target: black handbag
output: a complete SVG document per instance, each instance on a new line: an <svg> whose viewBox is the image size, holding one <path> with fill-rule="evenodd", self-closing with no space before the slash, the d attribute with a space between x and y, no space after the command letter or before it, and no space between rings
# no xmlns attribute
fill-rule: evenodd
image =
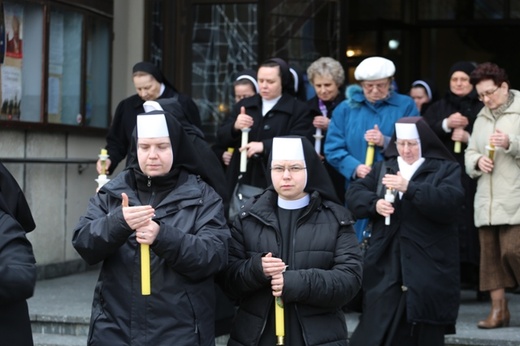
<svg viewBox="0 0 520 346"><path fill-rule="evenodd" d="M242 207L247 200L252 197L261 193L265 189L258 187L242 183L239 176L239 179L233 191L230 202L229 211L229 220L232 220L239 214Z"/></svg>

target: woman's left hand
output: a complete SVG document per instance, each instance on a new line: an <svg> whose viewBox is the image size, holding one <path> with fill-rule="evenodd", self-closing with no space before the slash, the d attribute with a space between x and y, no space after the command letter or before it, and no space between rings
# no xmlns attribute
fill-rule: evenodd
<svg viewBox="0 0 520 346"><path fill-rule="evenodd" d="M273 296L278 297L282 295L282 293L284 285L284 281L283 272L272 276L271 283L272 292Z"/></svg>
<svg viewBox="0 0 520 346"><path fill-rule="evenodd" d="M385 175L382 180L383 185L384 185L388 188L404 193L407 191L408 184L408 180L407 180L401 176L400 172L397 172L397 174L385 174Z"/></svg>
<svg viewBox="0 0 520 346"><path fill-rule="evenodd" d="M510 143L510 139L508 135L509 134L504 133L498 129L496 129L496 132L491 135L490 138L489 142L496 147L500 147L506 149L506 151L509 147Z"/></svg>

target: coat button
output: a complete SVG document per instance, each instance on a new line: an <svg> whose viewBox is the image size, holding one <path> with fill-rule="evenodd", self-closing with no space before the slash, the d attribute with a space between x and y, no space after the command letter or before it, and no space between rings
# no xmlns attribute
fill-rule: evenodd
<svg viewBox="0 0 520 346"><path fill-rule="evenodd" d="M403 292L406 292L408 289L408 287L404 285L402 285L401 288Z"/></svg>
<svg viewBox="0 0 520 346"><path fill-rule="evenodd" d="M263 127L264 131L267 131L271 129L270 125L264 125L264 129Z"/></svg>

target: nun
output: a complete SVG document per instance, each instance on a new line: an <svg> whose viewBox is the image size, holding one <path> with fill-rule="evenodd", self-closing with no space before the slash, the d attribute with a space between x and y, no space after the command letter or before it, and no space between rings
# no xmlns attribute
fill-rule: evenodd
<svg viewBox="0 0 520 346"><path fill-rule="evenodd" d="M454 333L460 298L459 262L457 225L454 221L463 202L464 193L460 181L460 167L451 154L421 117L405 117L395 123L395 133L385 153L385 159L375 164L371 172L365 178L353 181L346 194L346 201L356 218L371 218L372 231L364 261L363 294L363 313L350 341L351 346L372 345L436 346L444 345L444 335Z"/></svg>
<svg viewBox="0 0 520 346"><path fill-rule="evenodd" d="M106 137L106 147L109 157L106 161L106 168L109 174L113 173L116 169L118 165L129 153L132 133L136 125L136 116L144 112L143 105L144 102L166 98L177 98L181 106L186 119L193 125L202 130L202 124L198 108L194 102L189 96L179 92L167 79L163 74L159 68L150 62L143 61L135 64L132 70L132 81L137 93L128 97L119 102L113 117L111 126ZM100 160L98 160L96 166L97 171L100 175L103 168ZM126 167L129 164L127 159Z"/></svg>
<svg viewBox="0 0 520 346"><path fill-rule="evenodd" d="M22 190L14 178L4 165L0 162L0 273L2 278L0 282L0 336L4 345L33 346L33 341L27 300L33 296L37 275L36 263L32 246L26 235L36 228L32 214Z"/></svg>
<svg viewBox="0 0 520 346"><path fill-rule="evenodd" d="M129 162L129 167L108 182L90 200L87 210L74 229L72 245L88 264L103 263L94 294L88 341L89 345L195 345L214 346L215 300L214 275L227 264L229 233L221 197L200 176L201 159L179 123L171 116L158 111L137 115L137 123L133 138L132 150L136 150L136 159ZM151 291L148 296L141 292L141 261L140 246L149 245L150 281Z"/></svg>
<svg viewBox="0 0 520 346"><path fill-rule="evenodd" d="M310 141L304 137L273 137L271 154L268 161L269 185L262 193L248 200L233 223L228 267L223 271L225 290L240 303L232 326L228 345L275 345L279 334L274 325L280 325L280 320L275 318L275 297L283 301L283 318L285 345L347 345L347 328L342 308L360 289L362 272L361 256L349 211L340 204L324 166Z"/></svg>

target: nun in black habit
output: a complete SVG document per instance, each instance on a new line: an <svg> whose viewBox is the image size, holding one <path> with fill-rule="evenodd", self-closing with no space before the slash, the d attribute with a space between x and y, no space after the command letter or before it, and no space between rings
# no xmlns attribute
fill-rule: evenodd
<svg viewBox="0 0 520 346"><path fill-rule="evenodd" d="M34 229L35 225L32 214L24 195L17 182L7 169L0 162L0 292L0 335L3 345L33 346L31 327L28 309L27 300L33 295L36 282L36 264L31 244L25 235Z"/></svg>
<svg viewBox="0 0 520 346"><path fill-rule="evenodd" d="M376 163L370 173L363 179L354 180L346 194L346 201L356 218L370 218L373 225L369 248L364 259L363 296L363 311L359 323L350 340L352 346L378 345L421 346L435 346L444 345L444 334L454 333L460 300L458 240L456 217L464 196L460 181L460 166L421 117L408 117L399 119L395 126L396 130L385 154L385 160ZM395 202L384 201L387 191L394 196Z"/></svg>
<svg viewBox="0 0 520 346"><path fill-rule="evenodd" d="M350 213L340 204L324 166L309 140L301 137L275 137L267 167L270 171L269 186L260 194L248 200L233 224L228 267L224 271L224 289L240 303L233 323L228 345L276 345L274 297L281 297L284 305L285 345L347 345L347 328L342 308L359 290L361 282L361 256Z"/></svg>

